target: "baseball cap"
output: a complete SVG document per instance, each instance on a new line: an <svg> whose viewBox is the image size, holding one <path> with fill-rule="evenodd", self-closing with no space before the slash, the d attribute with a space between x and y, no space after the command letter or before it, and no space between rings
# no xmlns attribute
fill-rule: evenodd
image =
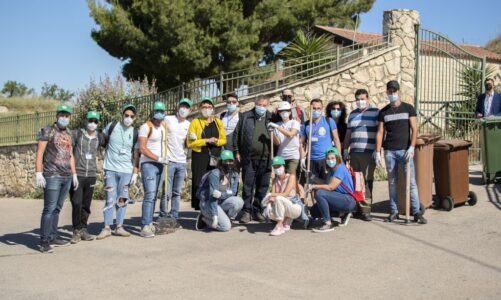
<svg viewBox="0 0 501 300"><path fill-rule="evenodd" d="M209 103L212 105L214 105L214 103L212 99L213 98L208 97L204 97L204 99L203 97L200 103L208 102Z"/></svg>
<svg viewBox="0 0 501 300"><path fill-rule="evenodd" d="M182 98L179 102L179 106L181 104L186 104L191 108L193 103L192 102L190 99L186 98Z"/></svg>
<svg viewBox="0 0 501 300"><path fill-rule="evenodd" d="M285 165L285 161L283 157L281 156L275 156L272 161L272 166L279 165Z"/></svg>
<svg viewBox="0 0 501 300"><path fill-rule="evenodd" d="M58 105L56 109L57 113L62 112L66 112L71 114L72 112L72 111L71 107L65 104L61 104L63 105Z"/></svg>
<svg viewBox="0 0 501 300"><path fill-rule="evenodd" d="M86 119L95 119L99 121L100 119L100 113L96 111L89 111L86 115Z"/></svg>
<svg viewBox="0 0 501 300"><path fill-rule="evenodd" d="M326 156L327 154L331 154L331 153L337 156L339 156L339 152L337 148L335 147L330 147L326 152Z"/></svg>
<svg viewBox="0 0 501 300"><path fill-rule="evenodd" d="M287 110L291 110L291 105L290 103L286 101L281 101L283 102L279 102L278 107L278 109L276 110L280 111Z"/></svg>
<svg viewBox="0 0 501 300"><path fill-rule="evenodd" d="M153 110L156 111L165 111L166 109L166 107L164 103L159 101L155 102L154 102L153 106Z"/></svg>
<svg viewBox="0 0 501 300"><path fill-rule="evenodd" d="M232 151L228 150L223 150L220 155L220 158L222 161L227 160L234 160L234 156Z"/></svg>
<svg viewBox="0 0 501 300"><path fill-rule="evenodd" d="M122 108L122 112L124 112L124 111L129 109L133 111L134 113L136 112L136 108L133 104L129 103L125 103L127 104L124 104Z"/></svg>

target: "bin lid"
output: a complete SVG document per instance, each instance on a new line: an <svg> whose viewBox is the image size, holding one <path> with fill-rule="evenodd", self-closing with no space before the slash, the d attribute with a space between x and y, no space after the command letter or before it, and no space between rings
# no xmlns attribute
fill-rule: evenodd
<svg viewBox="0 0 501 300"><path fill-rule="evenodd" d="M455 151L471 147L473 143L471 141L465 140L455 139L451 139L449 140L441 140L437 141L434 145L434 149L438 150L442 150Z"/></svg>
<svg viewBox="0 0 501 300"><path fill-rule="evenodd" d="M418 136L416 143L417 146L420 146L432 144L436 142L441 139L441 136L437 134L422 134Z"/></svg>
<svg viewBox="0 0 501 300"><path fill-rule="evenodd" d="M499 123L501 124L501 116L488 116L490 117L486 117L481 120L482 124L486 124Z"/></svg>

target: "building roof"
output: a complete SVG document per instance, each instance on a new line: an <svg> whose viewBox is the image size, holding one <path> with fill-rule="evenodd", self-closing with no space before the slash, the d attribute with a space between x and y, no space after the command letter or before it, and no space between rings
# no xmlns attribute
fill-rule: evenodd
<svg viewBox="0 0 501 300"><path fill-rule="evenodd" d="M315 27L319 29L335 35L345 40L349 40L350 42L363 43L374 39L381 38L383 34L377 33L360 32L352 30L328 26L316 25ZM477 56L484 57L484 55L489 62L494 62L501 63L501 54L491 51L485 48L478 45L464 44L459 44L463 49L472 54ZM441 42L431 41L429 43L440 48L445 48L445 44L446 43ZM440 44L444 45L443 47L440 47ZM427 44L426 42L422 44Z"/></svg>

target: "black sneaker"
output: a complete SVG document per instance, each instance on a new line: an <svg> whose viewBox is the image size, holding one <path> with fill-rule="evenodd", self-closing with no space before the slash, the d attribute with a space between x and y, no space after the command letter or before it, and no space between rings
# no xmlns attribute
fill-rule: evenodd
<svg viewBox="0 0 501 300"><path fill-rule="evenodd" d="M204 222L202 213L199 213L197 219L195 226L196 226L196 230L199 231L205 229L207 226L208 225Z"/></svg>
<svg viewBox="0 0 501 300"><path fill-rule="evenodd" d="M260 210L255 210L253 214L252 219L258 222L262 223L266 221L266 219L263 215Z"/></svg>
<svg viewBox="0 0 501 300"><path fill-rule="evenodd" d="M81 239L84 241L91 241L95 239L96 237L95 235L89 234L89 233L86 228L83 228L80 232Z"/></svg>
<svg viewBox="0 0 501 300"><path fill-rule="evenodd" d="M250 222L251 221L251 217L250 213L246 212L243 212L239 218L239 223L244 224L246 224Z"/></svg>
<svg viewBox="0 0 501 300"><path fill-rule="evenodd" d="M50 245L54 247L65 247L70 245L70 242L68 241L57 238L51 241L50 240Z"/></svg>
<svg viewBox="0 0 501 300"><path fill-rule="evenodd" d="M325 222L322 226L315 228L311 231L318 233L321 233L333 231L334 229L334 227L332 223L330 224L325 224Z"/></svg>
<svg viewBox="0 0 501 300"><path fill-rule="evenodd" d="M81 230L77 229L76 228L73 232L72 238L71 238L70 242L71 244L75 244L81 241Z"/></svg>
<svg viewBox="0 0 501 300"><path fill-rule="evenodd" d="M372 221L372 217L371 217L370 213L362 213L360 217L361 220L366 221Z"/></svg>
<svg viewBox="0 0 501 300"><path fill-rule="evenodd" d="M344 214L341 218L341 224L340 222L339 226L347 226L351 217L352 214L351 213L348 213Z"/></svg>
<svg viewBox="0 0 501 300"><path fill-rule="evenodd" d="M416 213L414 216L414 222L416 222L422 224L427 224L427 220L425 219L421 213Z"/></svg>
<svg viewBox="0 0 501 300"><path fill-rule="evenodd" d="M53 247L48 243L50 242L42 242L39 247L40 252L45 253L52 253L53 251Z"/></svg>
<svg viewBox="0 0 501 300"><path fill-rule="evenodd" d="M398 212L394 212L390 213L390 214L387 219L387 222L392 222L396 220L397 219L399 219L399 215Z"/></svg>

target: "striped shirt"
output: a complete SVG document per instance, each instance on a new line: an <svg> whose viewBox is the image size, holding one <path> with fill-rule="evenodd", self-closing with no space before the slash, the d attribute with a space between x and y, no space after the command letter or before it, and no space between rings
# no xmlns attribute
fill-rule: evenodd
<svg viewBox="0 0 501 300"><path fill-rule="evenodd" d="M350 152L354 152L358 153L365 152L370 153L375 150L375 146L378 123L378 119L379 109L371 107L364 110L366 111L361 111L358 109L353 110L349 115L347 127L351 130L350 143Z"/></svg>

